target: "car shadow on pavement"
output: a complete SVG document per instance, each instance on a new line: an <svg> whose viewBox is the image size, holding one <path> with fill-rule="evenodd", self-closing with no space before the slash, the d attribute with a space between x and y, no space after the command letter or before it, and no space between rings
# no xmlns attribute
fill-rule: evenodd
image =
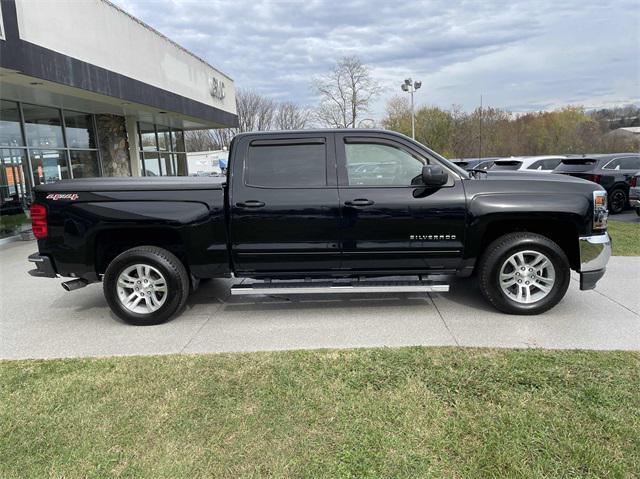
<svg viewBox="0 0 640 479"><path fill-rule="evenodd" d="M225 311L236 311L234 312L324 309L355 309L365 307L393 307L414 306L433 307L432 298L436 301L441 297L474 310L487 311L494 311L486 302L482 296L475 280L467 278L450 278L451 288L448 293L379 293L374 295L361 293L281 295L231 296L230 292L231 282L227 280L213 280L201 285L199 289L191 295L187 303L187 308L191 309L222 305Z"/></svg>

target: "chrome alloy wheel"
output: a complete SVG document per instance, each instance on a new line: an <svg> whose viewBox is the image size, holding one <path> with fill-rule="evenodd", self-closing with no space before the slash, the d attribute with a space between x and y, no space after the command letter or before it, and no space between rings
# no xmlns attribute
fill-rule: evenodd
<svg viewBox="0 0 640 479"><path fill-rule="evenodd" d="M167 284L166 280L160 271L152 266L144 264L135 264L124 269L118 277L117 284L117 291L118 297L121 303L126 309L139 314L149 314L155 312L165 303L167 296Z"/></svg>
<svg viewBox="0 0 640 479"><path fill-rule="evenodd" d="M499 283L503 293L509 298L521 304L528 304L537 302L546 297L551 291L555 282L555 270L552 263L547 256L537 251L525 250L511 255L503 264L500 270Z"/></svg>

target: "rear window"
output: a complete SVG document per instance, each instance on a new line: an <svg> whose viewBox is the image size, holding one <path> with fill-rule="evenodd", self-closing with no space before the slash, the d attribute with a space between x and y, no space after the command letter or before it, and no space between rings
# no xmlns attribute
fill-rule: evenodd
<svg viewBox="0 0 640 479"><path fill-rule="evenodd" d="M326 145L315 143L311 144L300 143L296 144L268 144L250 145L245 170L245 184L252 186L283 188L310 187L321 187L327 185L326 170Z"/></svg>
<svg viewBox="0 0 640 479"><path fill-rule="evenodd" d="M518 161L509 160L507 161L495 161L493 167L490 169L495 170L516 170L521 166L522 162Z"/></svg>
<svg viewBox="0 0 640 479"><path fill-rule="evenodd" d="M562 159L542 159L544 160L539 160L531 164L527 169L530 170L552 170L556 168L560 163Z"/></svg>

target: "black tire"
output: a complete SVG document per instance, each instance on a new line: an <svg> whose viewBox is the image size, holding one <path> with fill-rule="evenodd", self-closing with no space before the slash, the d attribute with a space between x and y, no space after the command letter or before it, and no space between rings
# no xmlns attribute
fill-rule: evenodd
<svg viewBox="0 0 640 479"><path fill-rule="evenodd" d="M485 298L497 309L508 314L533 315L542 313L552 308L564 297L570 282L570 266L566 255L558 245L547 237L538 234L525 232L507 234L493 241L486 249L478 265L478 275L481 291ZM508 296L499 285L501 268L513 254L528 250L544 254L550 261L555 271L555 280L551 289L546 296L539 300L531 303L521 303Z"/></svg>
<svg viewBox="0 0 640 479"><path fill-rule="evenodd" d="M621 188L615 188L610 192L608 201L609 210L611 214L618 214L622 212L625 208L628 202L627 193Z"/></svg>
<svg viewBox="0 0 640 479"><path fill-rule="evenodd" d="M190 291L190 285L189 276L184 265L177 257L168 251L154 246L142 246L130 249L117 256L108 266L103 279L103 290L106 300L114 314L129 324L143 326L160 324L167 321L184 307ZM126 268L137 264L142 264L151 266L161 272L166 281L166 297L163 304L155 311L143 314L127 309L118 297L117 282L120 275Z"/></svg>

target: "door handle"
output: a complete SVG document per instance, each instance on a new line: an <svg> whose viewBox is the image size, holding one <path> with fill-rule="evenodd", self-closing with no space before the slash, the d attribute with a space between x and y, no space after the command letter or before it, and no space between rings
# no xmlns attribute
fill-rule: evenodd
<svg viewBox="0 0 640 479"><path fill-rule="evenodd" d="M374 204L374 201L366 199L360 199L355 199L351 201L346 201L345 204L346 206L359 207L370 206Z"/></svg>
<svg viewBox="0 0 640 479"><path fill-rule="evenodd" d="M257 208L264 207L265 203L261 201L255 200L248 200L245 202L238 202L237 201L236 206L242 208Z"/></svg>

